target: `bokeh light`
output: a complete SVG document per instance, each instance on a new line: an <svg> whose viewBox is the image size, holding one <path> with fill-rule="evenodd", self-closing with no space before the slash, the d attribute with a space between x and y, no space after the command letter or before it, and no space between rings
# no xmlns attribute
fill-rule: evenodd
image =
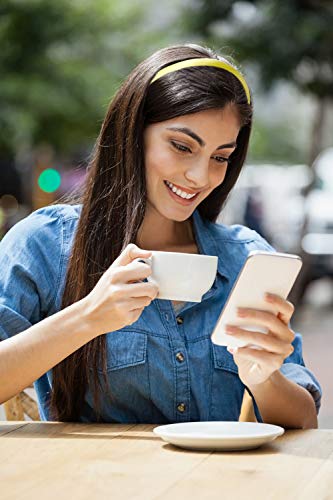
<svg viewBox="0 0 333 500"><path fill-rule="evenodd" d="M38 179L38 185L42 191L49 193L56 192L54 191L58 190L61 184L61 176L59 172L55 169L51 168L46 168L40 175Z"/></svg>
<svg viewBox="0 0 333 500"><path fill-rule="evenodd" d="M3 211L5 213L10 216L15 214L18 210L19 209L19 205L18 201L15 196L8 194L6 194L1 197L0 198L0 207Z"/></svg>

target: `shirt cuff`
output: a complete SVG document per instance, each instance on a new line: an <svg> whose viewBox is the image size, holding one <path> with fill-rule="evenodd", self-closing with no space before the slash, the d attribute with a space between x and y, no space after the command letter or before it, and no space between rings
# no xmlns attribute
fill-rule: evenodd
<svg viewBox="0 0 333 500"><path fill-rule="evenodd" d="M314 400L317 414L318 415L321 404L322 390L319 383L310 370L305 367L298 364L288 362L283 364L280 369L280 371L285 377L301 386L310 392Z"/></svg>

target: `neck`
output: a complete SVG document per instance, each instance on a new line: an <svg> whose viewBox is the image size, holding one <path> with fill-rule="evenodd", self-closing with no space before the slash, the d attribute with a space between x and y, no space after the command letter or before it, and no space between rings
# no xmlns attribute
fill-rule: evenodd
<svg viewBox="0 0 333 500"><path fill-rule="evenodd" d="M180 222L168 219L159 214L153 207L147 209L143 222L138 232L136 243L140 248L150 250L168 251L174 248L187 246L195 243L191 218Z"/></svg>

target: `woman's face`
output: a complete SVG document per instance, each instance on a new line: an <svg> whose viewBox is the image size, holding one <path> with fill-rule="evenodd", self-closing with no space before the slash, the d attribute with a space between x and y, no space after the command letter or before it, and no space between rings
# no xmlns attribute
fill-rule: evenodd
<svg viewBox="0 0 333 500"><path fill-rule="evenodd" d="M182 116L147 126L144 132L145 162L147 189L147 209L151 204L162 216L175 221L182 221L188 219L199 204L224 180L228 166L228 159L236 147L236 142L240 127L240 122L235 108L230 105L221 110L208 110Z"/></svg>

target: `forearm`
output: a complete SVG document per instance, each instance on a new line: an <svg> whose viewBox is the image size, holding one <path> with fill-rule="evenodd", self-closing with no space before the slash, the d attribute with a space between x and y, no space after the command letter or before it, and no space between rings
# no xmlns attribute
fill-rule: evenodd
<svg viewBox="0 0 333 500"><path fill-rule="evenodd" d="M286 378L280 371L275 371L266 382L248 387L252 393L255 399L264 422L273 424L280 425L286 428L317 428L318 426L316 410L314 402L312 397L307 390Z"/></svg>
<svg viewBox="0 0 333 500"><path fill-rule="evenodd" d="M6 401L34 382L38 378L75 351L94 338L94 334L84 316L84 301L79 301L34 325L28 329L10 338L0 342L0 404Z"/></svg>

